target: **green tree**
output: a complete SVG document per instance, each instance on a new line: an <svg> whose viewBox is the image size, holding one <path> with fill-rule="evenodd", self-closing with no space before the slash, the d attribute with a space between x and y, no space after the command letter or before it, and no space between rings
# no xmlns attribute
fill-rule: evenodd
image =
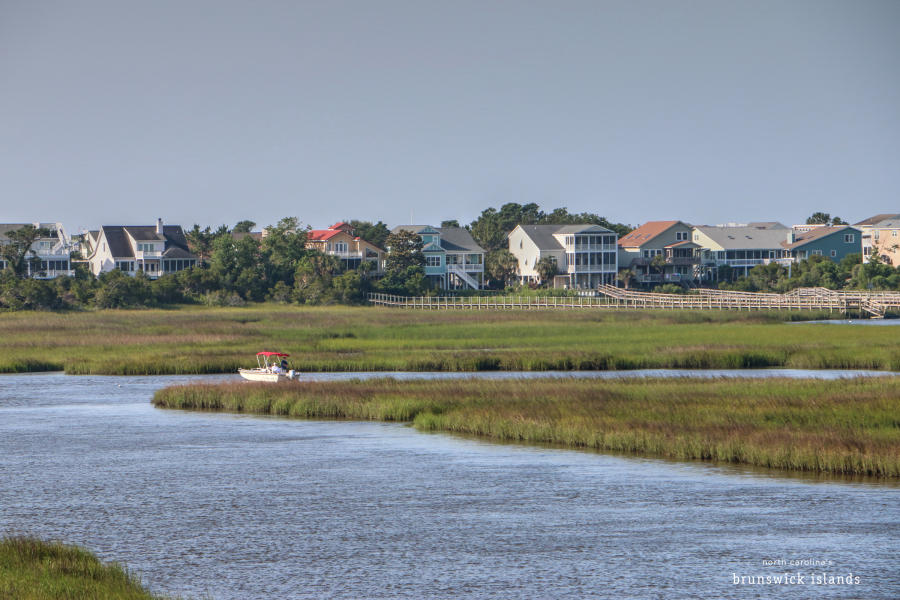
<svg viewBox="0 0 900 600"><path fill-rule="evenodd" d="M636 273L631 269L624 269L619 271L616 277L617 280L622 282L626 290L630 288L630 284L636 277Z"/></svg>
<svg viewBox="0 0 900 600"><path fill-rule="evenodd" d="M349 223L353 229L353 234L370 243L379 248L385 248L386 240L390 234L390 230L381 220L374 224L367 221L350 220Z"/></svg>
<svg viewBox="0 0 900 600"><path fill-rule="evenodd" d="M386 274L397 275L404 273L410 267L424 267L425 261L422 238L416 233L406 230L400 230L395 233L391 233L386 240L386 244L389 249L386 259Z"/></svg>
<svg viewBox="0 0 900 600"><path fill-rule="evenodd" d="M214 243L218 236L216 232L213 232L209 226L201 230L199 224L194 224L193 228L185 234L191 252L197 256L200 265L205 264L211 255Z"/></svg>
<svg viewBox="0 0 900 600"><path fill-rule="evenodd" d="M440 227L443 228L455 227L457 228L461 227L458 221L459 220L453 219L449 220L445 220L441 221Z"/></svg>
<svg viewBox="0 0 900 600"><path fill-rule="evenodd" d="M500 249L486 254L485 261L485 268L489 278L492 282L496 282L501 287L505 286L516 274L518 269L518 260L508 249Z"/></svg>
<svg viewBox="0 0 900 600"><path fill-rule="evenodd" d="M247 233L251 232L256 225L256 223L250 220L241 220L236 224L232 230L233 233Z"/></svg>
<svg viewBox="0 0 900 600"><path fill-rule="evenodd" d="M283 281L287 286L292 287L294 274L301 260L307 255L306 242L307 238L306 229L301 228L299 221L296 217L288 217L280 220L277 225L267 228L267 235L263 239L260 247L264 266L267 274L267 280L273 284L278 281Z"/></svg>
<svg viewBox="0 0 900 600"><path fill-rule="evenodd" d="M5 234L9 242L0 246L0 256L6 263L6 268L11 270L17 277L26 277L29 262L38 261L31 249L32 244L41 237L49 237L50 233L47 228L37 228L29 224L19 229L9 231Z"/></svg>
<svg viewBox="0 0 900 600"><path fill-rule="evenodd" d="M542 284L549 287L553 282L553 277L558 273L557 263L551 256L546 256L539 259L535 265L535 269L539 276Z"/></svg>

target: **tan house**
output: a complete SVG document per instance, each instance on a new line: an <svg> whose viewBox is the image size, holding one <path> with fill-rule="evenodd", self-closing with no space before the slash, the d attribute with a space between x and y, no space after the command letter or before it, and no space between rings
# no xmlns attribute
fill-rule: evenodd
<svg viewBox="0 0 900 600"><path fill-rule="evenodd" d="M699 266L700 262L698 250L699 245L691 241L692 235L692 226L679 220L649 221L618 240L618 260L619 268L633 270L637 281L642 283L671 282L679 282L699 278L700 274Z"/></svg>
<svg viewBox="0 0 900 600"><path fill-rule="evenodd" d="M346 269L356 269L364 260L373 264L372 272L378 274L384 273L385 251L353 234L353 227L344 222L339 222L326 229L308 231L306 247L339 258Z"/></svg>
<svg viewBox="0 0 900 600"><path fill-rule="evenodd" d="M893 266L900 266L900 214L880 214L855 224L856 228L862 232L862 249L864 261L869 261L873 255L881 256L882 261Z"/></svg>

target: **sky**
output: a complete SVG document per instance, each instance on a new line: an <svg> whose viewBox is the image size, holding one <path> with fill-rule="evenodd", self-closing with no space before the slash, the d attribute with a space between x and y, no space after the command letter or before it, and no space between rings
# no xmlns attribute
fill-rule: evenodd
<svg viewBox="0 0 900 600"><path fill-rule="evenodd" d="M394 0L250 1L0 0L0 222L61 221L71 233L105 224L232 224L247 218L262 226L292 215L317 229L347 219L408 223L470 222L485 208L514 202L598 213L613 221L636 225L649 220L678 219L697 224L778 220L791 225L820 210L855 222L877 213L900 211L900 2L864 0L624 0L620 1Z"/></svg>

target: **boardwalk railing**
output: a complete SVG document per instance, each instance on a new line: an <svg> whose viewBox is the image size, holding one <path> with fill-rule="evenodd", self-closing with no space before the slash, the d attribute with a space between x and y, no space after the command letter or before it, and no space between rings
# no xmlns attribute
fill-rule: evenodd
<svg viewBox="0 0 900 600"><path fill-rule="evenodd" d="M603 284L598 288L599 296L554 297L550 296L460 296L412 297L375 293L369 294L368 301L375 305L431 310L454 309L484 310L501 309L568 309L591 308L614 309L703 310L796 311L806 310L836 312L843 314L858 313L881 319L887 310L900 311L900 292L853 292L829 290L824 288L800 288L786 294L730 291L711 289L698 289L696 294L664 294L626 290Z"/></svg>

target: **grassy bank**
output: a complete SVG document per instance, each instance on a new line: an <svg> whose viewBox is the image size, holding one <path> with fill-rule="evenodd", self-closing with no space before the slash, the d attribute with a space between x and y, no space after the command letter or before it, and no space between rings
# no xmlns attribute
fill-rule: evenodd
<svg viewBox="0 0 900 600"><path fill-rule="evenodd" d="M60 600L80 599L103 600L164 600L164 597L152 594L142 586L138 577L129 573L118 564L104 564L89 552L81 548L29 538L16 537L0 539L0 598L23 600Z"/></svg>
<svg viewBox="0 0 900 600"><path fill-rule="evenodd" d="M292 353L292 367L304 371L384 371L571 370L661 368L754 368L758 367L900 369L900 353L893 328L783 323L784 319L812 315L722 312L609 312L601 310L465 311L422 312L368 307L299 307L265 305L234 309L189 307L173 310L114 310L78 313L0 313L0 372L62 370L74 374L190 374L232 372L255 362L254 353L262 348Z"/></svg>
<svg viewBox="0 0 900 600"><path fill-rule="evenodd" d="M152 400L156 407L255 413L307 418L342 418L390 421L411 421L419 430L455 432L498 440L550 444L682 459L700 459L824 473L900 477L900 377L826 381L781 379L763 380L725 379L716 380L676 379L603 380L565 379L419 381L378 380L339 382L308 382L279 385L247 383L175 386L158 391Z"/></svg>

